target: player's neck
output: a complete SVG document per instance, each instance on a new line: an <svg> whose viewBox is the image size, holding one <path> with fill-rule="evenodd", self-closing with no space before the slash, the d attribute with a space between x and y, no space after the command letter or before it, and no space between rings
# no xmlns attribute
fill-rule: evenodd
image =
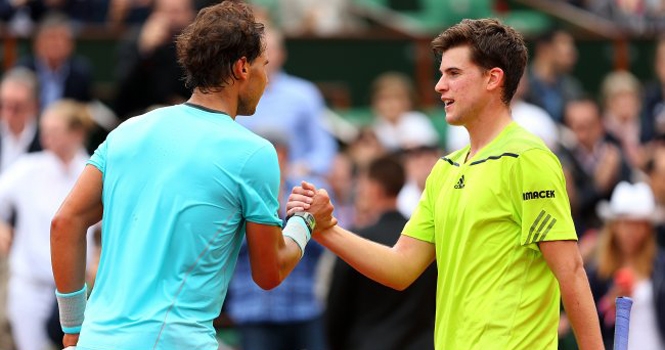
<svg viewBox="0 0 665 350"><path fill-rule="evenodd" d="M470 144L471 146L466 161L470 159L479 151L497 137L503 130L507 126L512 122L508 108L503 107L498 113L485 113L466 125L470 138Z"/></svg>
<svg viewBox="0 0 665 350"><path fill-rule="evenodd" d="M196 88L187 102L191 104L197 105L205 108L224 113L235 119L237 112L237 99L230 96L223 91L219 92L212 92L204 93L197 89Z"/></svg>

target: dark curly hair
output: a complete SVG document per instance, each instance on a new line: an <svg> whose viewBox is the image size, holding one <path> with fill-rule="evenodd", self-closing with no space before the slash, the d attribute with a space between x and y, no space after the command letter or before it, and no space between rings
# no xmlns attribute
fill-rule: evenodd
<svg viewBox="0 0 665 350"><path fill-rule="evenodd" d="M472 20L466 19L449 28L443 32L432 41L432 48L436 55L440 55L451 48L468 45L471 50L471 61L486 70L497 67L503 70L505 78L502 97L502 101L508 106L514 95L527 63L528 54L522 35L510 27L502 24L494 19L482 19Z"/></svg>
<svg viewBox="0 0 665 350"><path fill-rule="evenodd" d="M176 38L178 61L185 71L184 81L189 89L198 88L204 93L219 91L226 85L233 84L233 80L238 78L233 72L233 64L243 56L251 63L265 50L265 44L263 39L265 30L263 24L257 22L250 6L242 1L234 0L226 0L219 4L204 8L198 14L195 20Z"/></svg>

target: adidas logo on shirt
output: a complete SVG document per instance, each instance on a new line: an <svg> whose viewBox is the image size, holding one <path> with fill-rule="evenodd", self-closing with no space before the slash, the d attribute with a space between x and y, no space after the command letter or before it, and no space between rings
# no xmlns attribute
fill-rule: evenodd
<svg viewBox="0 0 665 350"><path fill-rule="evenodd" d="M455 186L453 187L456 189L463 189L465 186L464 179L464 175L462 175Z"/></svg>

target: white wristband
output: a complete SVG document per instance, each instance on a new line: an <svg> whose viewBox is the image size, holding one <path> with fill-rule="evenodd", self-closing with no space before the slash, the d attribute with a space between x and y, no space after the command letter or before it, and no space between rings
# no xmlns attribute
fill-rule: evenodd
<svg viewBox="0 0 665 350"><path fill-rule="evenodd" d="M311 235L310 231L306 223L304 218L299 216L291 216L288 220L282 232L283 236L291 238L301 249L301 259L304 254L305 247L310 239Z"/></svg>
<svg viewBox="0 0 665 350"><path fill-rule="evenodd" d="M82 289L78 291L70 293L61 293L56 290L55 292L58 305L61 325L63 332L67 334L73 334L80 333L83 322L87 299L87 284Z"/></svg>

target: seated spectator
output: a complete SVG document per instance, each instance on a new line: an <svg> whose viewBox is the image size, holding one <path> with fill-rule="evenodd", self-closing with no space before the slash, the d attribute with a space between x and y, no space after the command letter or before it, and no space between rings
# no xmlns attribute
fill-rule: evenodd
<svg viewBox="0 0 665 350"><path fill-rule="evenodd" d="M621 181L630 181L633 172L617 142L606 131L598 104L592 99L586 97L570 101L566 104L564 118L565 124L572 132L574 138L571 144L562 145L558 153L565 174L567 178L567 183L573 217L581 242L587 231L599 228L601 223L596 214L595 209L598 201L609 198L614 186Z"/></svg>
<svg viewBox="0 0 665 350"><path fill-rule="evenodd" d="M329 187L329 193L335 207L336 218L338 219L338 224L343 227L353 227L354 223L354 205L356 177L354 165L350 156L345 152L340 152L335 155L330 171L326 177L326 181Z"/></svg>
<svg viewBox="0 0 665 350"><path fill-rule="evenodd" d="M642 120L641 137L641 141L644 143L650 142L660 136L665 135L665 37L661 37L656 44L656 52L654 58L655 79L647 84L645 91Z"/></svg>
<svg viewBox="0 0 665 350"><path fill-rule="evenodd" d="M193 0L155 0L153 11L143 25L136 30L131 31L128 38L121 43L116 72L116 94L113 104L113 109L118 117L124 120L144 111L152 105L171 105L183 102L192 94L182 81L183 72L177 61L174 37L182 31L196 16Z"/></svg>
<svg viewBox="0 0 665 350"><path fill-rule="evenodd" d="M0 173L6 171L12 163L25 153L38 151L42 149L38 131L37 119L39 112L39 104L38 81L34 73L25 68L19 67L10 70L5 73L0 84Z"/></svg>
<svg viewBox="0 0 665 350"><path fill-rule="evenodd" d="M387 153L387 151L378 138L373 128L369 127L361 127L354 141L348 146L348 153L353 163L355 169L358 171L365 169L371 161Z"/></svg>
<svg viewBox="0 0 665 350"><path fill-rule="evenodd" d="M42 1L16 0L0 0L0 21L7 23L8 31L15 35L23 37L28 37L33 29L34 23L38 21L44 13L47 10Z"/></svg>
<svg viewBox="0 0 665 350"><path fill-rule="evenodd" d="M416 140L428 144L438 144L438 134L429 117L422 113L414 110L415 104L415 93L411 79L403 74L395 72L386 72L377 77L372 83L371 94L371 106L374 117L373 128L379 140L385 149L391 152L410 147L409 142Z"/></svg>
<svg viewBox="0 0 665 350"><path fill-rule="evenodd" d="M92 92L93 78L91 66L85 57L74 55L75 44L74 35L69 18L60 13L49 13L39 24L32 43L33 55L21 59L18 64L35 72L39 81L41 109L48 107L53 102L64 98L76 100L82 102L88 102L92 100Z"/></svg>
<svg viewBox="0 0 665 350"><path fill-rule="evenodd" d="M535 41L535 47L533 57L527 69L529 88L528 92L524 99L546 110L556 123L563 123L563 109L568 101L580 97L583 93L582 85L571 73L577 61L578 56L573 36L565 30L554 28L538 36Z"/></svg>
<svg viewBox="0 0 665 350"><path fill-rule="evenodd" d="M627 156L628 163L634 168L643 169L646 162L646 150L640 141L641 127L641 122L640 118L642 107L642 89L641 84L635 76L627 71L614 71L605 76L601 85L601 89L603 109L603 117L606 129L612 136L616 138L625 155Z"/></svg>
<svg viewBox="0 0 665 350"><path fill-rule="evenodd" d="M613 348L615 317L615 299L619 296L627 296L633 299L628 339L628 349L651 350L665 350L665 255L657 250L654 234L654 223L657 218L656 206L649 186L644 183L630 184L622 181L616 187L609 202L601 202L598 208L599 214L605 221L595 262L588 269L590 284L598 308L605 345L609 349Z"/></svg>
<svg viewBox="0 0 665 350"><path fill-rule="evenodd" d="M654 196L657 208L661 211L665 212L665 143L661 142L655 142L651 151L649 161L647 162L645 171L647 176L648 181ZM663 223L658 223L656 227L656 239L658 244L661 249L665 249L665 222Z"/></svg>
<svg viewBox="0 0 665 350"><path fill-rule="evenodd" d="M332 35L358 27L358 22L354 20L350 8L352 1L348 0L329 0L325 1L311 0L283 0L277 2L278 24L286 33L298 35L303 34Z"/></svg>
<svg viewBox="0 0 665 350"><path fill-rule="evenodd" d="M93 96L93 75L92 68L85 57L74 54L75 42L72 24L66 15L56 12L47 14L38 27L33 42L33 55L23 57L18 64L35 72L39 81L41 109L42 110L55 101L62 99L72 99L82 102L87 103L96 126L91 130L87 148L89 153L93 152L111 130L117 126L118 122L116 117L107 106Z"/></svg>
<svg viewBox="0 0 665 350"><path fill-rule="evenodd" d="M139 24L145 21L150 15L150 14L154 0L103 0L108 2L107 9L106 19L109 24L113 26L132 25Z"/></svg>
<svg viewBox="0 0 665 350"><path fill-rule="evenodd" d="M596 14L611 20L614 24L629 31L632 35L636 36L643 35L647 36L654 33L661 33L663 28L663 16L665 13L665 4L660 0L596 0L592 1L588 1L587 9Z"/></svg>
<svg viewBox="0 0 665 350"><path fill-rule="evenodd" d="M84 1L78 0L0 0L0 21L9 22L9 26L14 33L25 37L29 36L35 23L40 23L48 13L55 12L64 13L75 22L80 23L105 23L108 4L108 0L88 0Z"/></svg>

